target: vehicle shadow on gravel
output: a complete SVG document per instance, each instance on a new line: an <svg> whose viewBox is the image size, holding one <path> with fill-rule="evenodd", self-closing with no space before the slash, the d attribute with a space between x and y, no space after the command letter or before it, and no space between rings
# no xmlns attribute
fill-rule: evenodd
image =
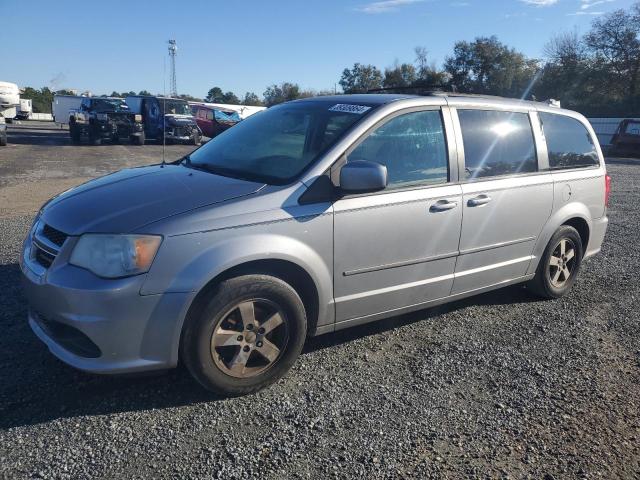
<svg viewBox="0 0 640 480"><path fill-rule="evenodd" d="M0 405L0 429L37 424L65 418L90 415L107 415L116 413L177 407L222 399L203 390L188 374L183 367L170 371L144 375L106 376L87 374L76 370L57 360L35 336L26 322L27 306L20 284L20 272L18 264L0 265L0 327L4 333L0 337ZM302 355L371 335L374 335L406 325L432 319L444 313L474 305L482 305L530 302L536 300L521 288L512 287L465 300L349 329L309 340Z"/></svg>
<svg viewBox="0 0 640 480"><path fill-rule="evenodd" d="M54 146L64 146L71 145L71 141L68 130L58 129L39 130L27 128L12 128L7 131L8 144L22 145L45 146L49 147Z"/></svg>

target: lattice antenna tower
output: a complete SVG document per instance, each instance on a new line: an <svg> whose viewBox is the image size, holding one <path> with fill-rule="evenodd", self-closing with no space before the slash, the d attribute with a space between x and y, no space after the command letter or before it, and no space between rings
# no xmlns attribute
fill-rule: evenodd
<svg viewBox="0 0 640 480"><path fill-rule="evenodd" d="M168 40L168 48L170 60L170 97L177 97L178 95L177 91L176 70L176 62L177 48L177 44L175 39Z"/></svg>

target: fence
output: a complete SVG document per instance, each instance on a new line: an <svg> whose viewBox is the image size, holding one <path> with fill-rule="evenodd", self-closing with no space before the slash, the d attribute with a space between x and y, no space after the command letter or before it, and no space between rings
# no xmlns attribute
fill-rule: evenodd
<svg viewBox="0 0 640 480"><path fill-rule="evenodd" d="M607 146L611 144L611 140L613 135L614 135L619 124L624 118L588 118L589 121L594 129L599 141L602 146Z"/></svg>
<svg viewBox="0 0 640 480"><path fill-rule="evenodd" d="M52 114L48 113L32 113L30 117L31 120L46 121L53 121L53 119Z"/></svg>

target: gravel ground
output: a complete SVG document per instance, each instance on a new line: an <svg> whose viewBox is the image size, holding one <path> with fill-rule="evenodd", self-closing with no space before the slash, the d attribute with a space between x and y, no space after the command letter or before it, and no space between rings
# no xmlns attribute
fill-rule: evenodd
<svg viewBox="0 0 640 480"><path fill-rule="evenodd" d="M640 315L638 311L640 252L634 245L640 234L640 165L610 165L614 188L608 233L602 253L586 263L572 294L558 301L538 301L516 286L450 305L395 318L311 340L289 375L267 390L245 398L217 399L202 391L181 368L162 375L142 377L103 377L79 373L56 360L31 332L25 321L26 307L19 284L18 249L34 211L0 214L0 427L0 476L6 478L315 478L624 478L640 478ZM0 193L21 184L1 178ZM12 158L0 151L0 173ZM33 146L25 145L16 155L25 156ZM122 160L111 160L110 167L121 168ZM67 164L71 177L81 177Z"/></svg>

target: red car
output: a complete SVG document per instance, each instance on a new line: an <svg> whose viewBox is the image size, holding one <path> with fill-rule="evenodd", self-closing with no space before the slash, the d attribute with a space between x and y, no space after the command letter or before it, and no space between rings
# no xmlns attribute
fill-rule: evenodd
<svg viewBox="0 0 640 480"><path fill-rule="evenodd" d="M229 111L205 105L191 105L192 113L199 127L205 136L212 138L241 121L239 114L234 111Z"/></svg>
<svg viewBox="0 0 640 480"><path fill-rule="evenodd" d="M608 154L621 156L623 155L640 156L640 121L632 119L623 119L619 125L611 141L611 148Z"/></svg>

